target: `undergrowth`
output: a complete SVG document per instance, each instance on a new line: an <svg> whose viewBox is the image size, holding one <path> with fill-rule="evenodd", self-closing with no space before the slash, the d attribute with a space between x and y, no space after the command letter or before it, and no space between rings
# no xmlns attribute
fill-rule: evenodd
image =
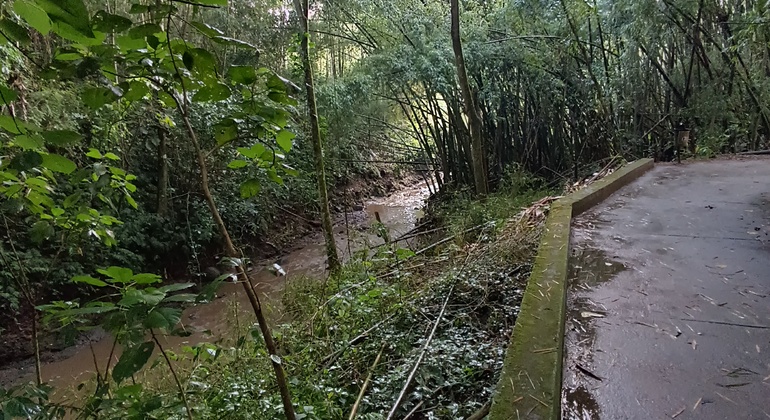
<svg viewBox="0 0 770 420"><path fill-rule="evenodd" d="M438 209L437 217L446 229L439 236L454 239L421 254L394 246L378 248L377 254L350 260L340 275L322 282L312 278L295 278L287 283L281 305L288 321L274 327L274 334L290 383L294 403L299 419L346 419L355 405L358 419L383 419L392 410L395 418L430 419L464 418L481 409L491 398L533 259L548 202L542 199L534 209L521 210L548 193L534 189L536 180L510 184L480 203L459 195ZM282 418L282 409L269 359L257 327L237 318L239 311L233 309L230 323L240 327L238 338L225 343L193 345L171 355L195 418L262 419ZM95 408L90 413L99 418L185 418L186 410L166 364L158 362L141 374L146 378L114 390L111 399L89 400L85 406ZM356 403L368 376L370 380ZM413 380L406 381L414 369ZM393 408L402 393L401 402Z"/></svg>

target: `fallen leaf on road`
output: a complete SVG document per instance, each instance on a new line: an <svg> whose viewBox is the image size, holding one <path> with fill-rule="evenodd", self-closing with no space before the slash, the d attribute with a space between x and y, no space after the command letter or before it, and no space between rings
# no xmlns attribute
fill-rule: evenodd
<svg viewBox="0 0 770 420"><path fill-rule="evenodd" d="M604 318L605 316L604 314L596 313L597 312L583 311L585 312L581 312L581 317L586 318Z"/></svg>
<svg viewBox="0 0 770 420"><path fill-rule="evenodd" d="M599 381L602 381L602 378L587 369L583 367L579 364L576 364L576 366L579 371L592 378Z"/></svg>
<svg viewBox="0 0 770 420"><path fill-rule="evenodd" d="M670 417L675 418L677 417L685 411L686 407L684 407Z"/></svg>
<svg viewBox="0 0 770 420"><path fill-rule="evenodd" d="M725 388L735 388L745 386L751 384L748 382L742 382L744 383L726 384L721 384L717 383L718 386Z"/></svg>

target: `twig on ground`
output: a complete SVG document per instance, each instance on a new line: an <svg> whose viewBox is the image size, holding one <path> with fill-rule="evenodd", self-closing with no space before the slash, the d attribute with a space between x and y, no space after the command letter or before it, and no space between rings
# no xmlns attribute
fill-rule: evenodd
<svg viewBox="0 0 770 420"><path fill-rule="evenodd" d="M322 359L322 363L327 367L343 354L345 350L354 345L358 344L364 340L368 335L370 333L391 319L396 315L392 314L368 329L349 341L340 349L326 356Z"/></svg>
<svg viewBox="0 0 770 420"><path fill-rule="evenodd" d="M491 406L491 400L486 403L478 410L468 417L467 416L466 420L481 420L487 416L489 414Z"/></svg>
<svg viewBox="0 0 770 420"><path fill-rule="evenodd" d="M391 240L390 244L408 240L416 237L444 230L447 229L444 227L437 228L431 229L430 230L413 233L410 231L399 237L395 239ZM368 248L370 249L374 249L382 247L390 243L381 243L383 244L373 245Z"/></svg>
<svg viewBox="0 0 770 420"><path fill-rule="evenodd" d="M424 345L421 352L418 357L416 362L409 375L397 399L385 420L393 419L397 410L399 407L411 383L427 352L429 346L441 321L450 298L454 290L454 286L452 286L446 296L442 308Z"/></svg>
<svg viewBox="0 0 770 420"><path fill-rule="evenodd" d="M485 227L490 226L489 222L484 223L465 230L459 233L443 239L415 252L415 255L420 255L434 248L450 241L461 235L466 234Z"/></svg>
<svg viewBox="0 0 770 420"><path fill-rule="evenodd" d="M423 401L421 401L405 416L403 420L408 420L413 415L421 408L424 403L424 399Z"/></svg>
<svg viewBox="0 0 770 420"><path fill-rule="evenodd" d="M371 367L357 398L352 408L350 413L349 420L353 420L357 413L358 408L363 397L368 387L370 381L372 377L373 373L377 366L379 362L386 345L384 342L374 362Z"/></svg>

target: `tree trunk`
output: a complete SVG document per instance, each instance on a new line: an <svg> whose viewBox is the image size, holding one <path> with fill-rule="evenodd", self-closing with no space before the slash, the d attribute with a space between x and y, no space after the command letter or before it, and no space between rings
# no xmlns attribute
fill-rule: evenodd
<svg viewBox="0 0 770 420"><path fill-rule="evenodd" d="M468 119L469 129L471 137L471 147L474 181L476 192L479 196L485 196L488 192L488 183L484 160L484 152L482 134L481 119L478 107L473 99L467 76L460 37L459 8L459 0L451 0L451 35L455 59L457 75L463 99L464 109Z"/></svg>
<svg viewBox="0 0 770 420"><path fill-rule="evenodd" d="M329 268L333 275L338 273L341 267L333 232L325 174L324 159L317 111L313 77L309 51L309 25L308 21L309 5L309 0L293 0L300 22L300 35L301 39L300 52L305 78L305 86L313 147L320 206Z"/></svg>
<svg viewBox="0 0 770 420"><path fill-rule="evenodd" d="M167 131L159 121L157 129L157 133L159 141L158 146L158 173L157 196L157 214L163 216L168 215L168 191L169 177L168 156Z"/></svg>
<svg viewBox="0 0 770 420"><path fill-rule="evenodd" d="M243 264L238 264L237 268L238 276L257 319L260 330L275 373L277 385L281 396L285 417L289 420L295 420L296 418L291 400L291 397L285 372L268 324L264 315L259 298L253 287L250 277ZM185 107L184 108L178 100L177 104L185 125L186 130L195 150L201 178L200 184L202 192L225 246L225 252L228 257L238 259L242 257L232 241L227 228L215 202L209 186L208 169L206 162L206 155L202 149ZM181 100L186 100L186 95Z"/></svg>

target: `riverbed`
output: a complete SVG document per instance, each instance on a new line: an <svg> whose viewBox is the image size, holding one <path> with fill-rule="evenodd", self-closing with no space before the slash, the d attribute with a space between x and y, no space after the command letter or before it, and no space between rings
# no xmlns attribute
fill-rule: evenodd
<svg viewBox="0 0 770 420"><path fill-rule="evenodd" d="M425 182L419 182L395 192L387 197L369 200L358 210L337 215L334 230L335 239L339 252L344 259L350 258L350 254L376 247L383 242L375 227L378 219L387 229L391 238L397 237L413 229L422 214L422 208L431 191ZM275 259L256 262L250 267L250 275L263 303L269 310L268 317L274 321L283 318L280 301L282 293L288 282L305 277L323 279L327 273L327 264L323 236L320 231L300 239L286 254ZM178 353L185 346L192 346L202 342L215 342L228 339L234 334L233 321L249 324L255 322L253 313L241 285L227 282L219 288L216 299L208 303L189 307L183 313L181 321L182 327L191 334L186 337L168 336L161 340L164 348ZM102 371L111 358L110 365L114 366L120 355L120 348L114 346L114 340L109 335L96 332L78 344L60 352L43 355L42 379L54 387L57 400L67 400L75 394L78 385L95 377L95 364ZM34 365L30 359L0 369L0 386L6 386L34 380ZM286 275L277 275L272 264L279 264Z"/></svg>

